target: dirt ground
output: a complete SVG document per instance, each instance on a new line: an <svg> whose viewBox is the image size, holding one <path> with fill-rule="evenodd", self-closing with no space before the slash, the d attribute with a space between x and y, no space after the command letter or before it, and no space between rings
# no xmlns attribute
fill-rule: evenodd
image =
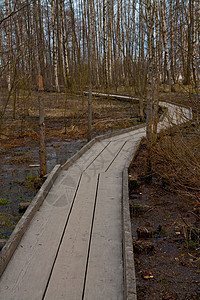
<svg viewBox="0 0 200 300"><path fill-rule="evenodd" d="M146 142L143 141L130 167L129 174L130 200L134 253L136 271L137 293L138 300L181 299L200 299L200 205L196 202L170 188L162 178L154 174L151 178L145 176L145 168L147 164L147 151Z"/></svg>

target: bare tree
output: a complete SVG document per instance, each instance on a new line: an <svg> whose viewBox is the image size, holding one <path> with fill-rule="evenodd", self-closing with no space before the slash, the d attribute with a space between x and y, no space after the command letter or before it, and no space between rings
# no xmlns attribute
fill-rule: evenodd
<svg viewBox="0 0 200 300"><path fill-rule="evenodd" d="M52 10L52 24L53 38L52 36L53 42L53 61L54 71L55 81L56 91L59 92L60 90L58 76L58 65L57 52L56 37L56 33L55 16L55 0L52 0L51 4Z"/></svg>

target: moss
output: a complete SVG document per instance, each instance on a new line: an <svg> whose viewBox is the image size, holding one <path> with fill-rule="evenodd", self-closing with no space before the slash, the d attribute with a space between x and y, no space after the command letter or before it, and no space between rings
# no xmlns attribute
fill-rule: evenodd
<svg viewBox="0 0 200 300"><path fill-rule="evenodd" d="M6 205L11 203L11 201L3 198L0 198L0 205Z"/></svg>
<svg viewBox="0 0 200 300"><path fill-rule="evenodd" d="M30 175L25 179L24 184L25 186L32 189L39 190L42 185L44 180L42 178L35 176Z"/></svg>

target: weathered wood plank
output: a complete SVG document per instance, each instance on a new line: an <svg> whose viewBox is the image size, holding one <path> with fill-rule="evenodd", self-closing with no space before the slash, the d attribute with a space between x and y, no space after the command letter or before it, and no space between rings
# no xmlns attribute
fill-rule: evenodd
<svg viewBox="0 0 200 300"><path fill-rule="evenodd" d="M102 97L108 97L110 99L114 99L126 101L130 102L134 100L139 101L139 98L127 96L127 95L111 94L96 92L92 92L92 95ZM86 94L88 94L88 92L83 92Z"/></svg>
<svg viewBox="0 0 200 300"><path fill-rule="evenodd" d="M98 157L106 148L110 142L111 141L105 141L107 142L101 141L100 141L95 144L86 152L68 169L71 170L76 171L80 173L82 172L89 167L92 162L96 159L98 159Z"/></svg>
<svg viewBox="0 0 200 300"><path fill-rule="evenodd" d="M116 171L121 172L124 168L126 165L127 167L129 166L136 148L144 135L142 132L141 134L137 136L137 140L135 139L129 139L116 157L112 163L106 171L107 172L112 172L118 170Z"/></svg>
<svg viewBox="0 0 200 300"><path fill-rule="evenodd" d="M82 293L83 289L85 272L90 238L90 234L92 223L93 213L95 206L95 202L98 176L92 176L89 178L83 175L70 218L56 262L54 269L52 273L44 299L50 300L61 299L68 299L73 300L82 298Z"/></svg>
<svg viewBox="0 0 200 300"><path fill-rule="evenodd" d="M104 140L102 141L107 142L112 142L116 141L125 140L126 138L130 139L128 138L135 140L133 139L137 139L137 136L141 134L141 133L145 134L146 132L145 123L144 126L136 130L129 131L129 132L117 135Z"/></svg>
<svg viewBox="0 0 200 300"><path fill-rule="evenodd" d="M121 211L122 183L122 176L120 175L112 174L111 176L106 173L101 173L100 177L96 209L91 245L86 281L84 299L88 300L99 299L107 299L112 300L123 299L123 276L122 253L122 234Z"/></svg>
<svg viewBox="0 0 200 300"><path fill-rule="evenodd" d="M116 141L109 143L107 147L105 149L97 158L88 168L86 171L93 172L93 174L97 174L98 173L106 170L109 166L112 161L118 153L123 146L126 141L122 140L120 141Z"/></svg>

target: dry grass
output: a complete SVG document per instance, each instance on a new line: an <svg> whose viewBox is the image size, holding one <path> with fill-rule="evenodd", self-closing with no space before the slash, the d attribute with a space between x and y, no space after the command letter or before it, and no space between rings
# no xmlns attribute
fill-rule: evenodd
<svg viewBox="0 0 200 300"><path fill-rule="evenodd" d="M194 200L200 203L200 127L193 123L189 123L186 125L178 126L171 129L160 135L156 144L152 146L152 152L151 156L152 162L152 172L161 177L164 184L170 188L172 188L188 197L188 199Z"/></svg>
<svg viewBox="0 0 200 300"><path fill-rule="evenodd" d="M46 137L56 137L60 139L67 138L74 139L87 138L87 116L88 106L87 97L79 95L75 95L62 93L43 93L46 129ZM16 103L16 110L15 117L13 120L14 102L14 94L10 99L3 118L2 129L2 135L4 139L18 138L22 137L37 140L38 138L38 92L22 92L17 96ZM97 98L93 97L92 109L93 111L93 122L92 127L94 135L106 132L108 130L113 130L137 124L138 110L138 103L127 103L123 102ZM0 109L2 110L4 105L6 102L6 94L2 93L0 97Z"/></svg>

